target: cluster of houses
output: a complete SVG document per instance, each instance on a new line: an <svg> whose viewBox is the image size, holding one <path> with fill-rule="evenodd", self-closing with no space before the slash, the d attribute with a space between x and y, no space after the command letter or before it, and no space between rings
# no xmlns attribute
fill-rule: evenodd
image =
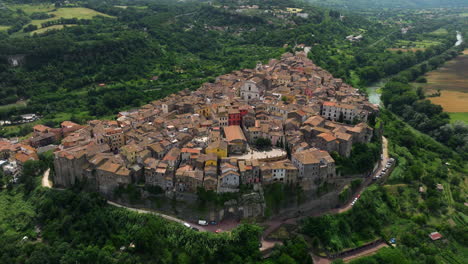
<svg viewBox="0 0 468 264"><path fill-rule="evenodd" d="M0 139L0 169L3 175L10 177L12 182L16 182L21 174L23 166L27 161L32 160L38 160L37 150L25 142L20 142L16 139L9 140L5 139Z"/></svg>
<svg viewBox="0 0 468 264"><path fill-rule="evenodd" d="M350 155L352 145L357 142L369 142L374 130L366 124L367 118L378 111L378 107L368 102L366 96L312 63L302 51L294 55L289 53L283 55L280 60L272 59L265 65L260 63L253 69L245 69L217 77L215 83L205 83L196 91L182 91L134 110L119 113L115 121L93 120L82 126L71 123L62 124L63 138L55 154L55 185L65 187L85 181L102 193L110 196L116 188L130 184L141 184L158 187L168 192L195 192L200 188L221 192L238 192L240 185L269 184L276 182L301 185L305 190L315 189L317 180L336 180L335 162L329 153L336 152L344 156ZM44 142L54 134L54 129L42 128L35 142ZM271 152L256 149L255 145L260 138L272 143Z"/></svg>
<svg viewBox="0 0 468 264"><path fill-rule="evenodd" d="M11 180L15 182L21 174L24 163L30 160L38 161L38 154L48 151L57 149L56 143L60 142L63 138L67 138L73 132L81 129L85 127L69 121L61 122L61 128L51 128L47 126L39 124L34 126L32 135L29 139L21 140L17 138L7 139L0 138L0 168L4 175L11 176ZM65 140L61 143L68 144Z"/></svg>

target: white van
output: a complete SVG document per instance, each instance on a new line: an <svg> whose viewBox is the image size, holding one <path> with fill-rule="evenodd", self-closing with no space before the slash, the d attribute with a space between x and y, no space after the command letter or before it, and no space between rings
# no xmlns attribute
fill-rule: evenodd
<svg viewBox="0 0 468 264"><path fill-rule="evenodd" d="M209 223L205 220L200 220L199 219L198 224L202 226L207 226L208 224Z"/></svg>
<svg viewBox="0 0 468 264"><path fill-rule="evenodd" d="M183 225L186 227L191 228L191 225L185 222Z"/></svg>

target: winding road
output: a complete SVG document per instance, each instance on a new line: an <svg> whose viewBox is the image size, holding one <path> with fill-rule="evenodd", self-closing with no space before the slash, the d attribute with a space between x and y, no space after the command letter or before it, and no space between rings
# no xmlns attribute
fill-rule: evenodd
<svg viewBox="0 0 468 264"><path fill-rule="evenodd" d="M261 251L266 252L275 246L275 244L280 244L282 242L265 239L283 224L289 224L298 225L301 219L308 217L317 217L326 214L333 214L344 213L352 208L352 201L350 201L341 207L328 210L319 213L299 216L285 219L281 219L281 215L276 216L272 219L264 223L268 226L263 233L261 240L262 244ZM382 158L376 170L369 176L366 179L360 188L359 188L354 197L363 193L366 188L373 183L373 178L378 175L386 165L389 159L388 148L388 140L384 137L382 137ZM365 249L366 254L369 255L379 250L382 246L387 245L384 243L380 243ZM314 255L313 257L315 263L327 264L331 263L332 259L319 257ZM346 257L350 259L354 258L363 253L359 251ZM307 203L296 209L297 210L306 211ZM310 254L314 254L311 251Z"/></svg>

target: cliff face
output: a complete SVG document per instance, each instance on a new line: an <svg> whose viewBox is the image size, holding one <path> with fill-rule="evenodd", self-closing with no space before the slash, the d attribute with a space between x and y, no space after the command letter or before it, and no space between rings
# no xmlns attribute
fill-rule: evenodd
<svg viewBox="0 0 468 264"><path fill-rule="evenodd" d="M61 187L70 187L75 183L77 179L82 181L83 175L83 167L87 164L87 160L83 157L76 159L69 159L66 157L61 157L57 155L54 160L55 175L54 176L54 185Z"/></svg>

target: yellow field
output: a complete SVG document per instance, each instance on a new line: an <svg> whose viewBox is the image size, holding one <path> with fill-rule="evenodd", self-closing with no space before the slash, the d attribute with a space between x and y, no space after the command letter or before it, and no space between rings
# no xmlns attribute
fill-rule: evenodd
<svg viewBox="0 0 468 264"><path fill-rule="evenodd" d="M429 98L433 103L441 105L445 112L462 113L468 112L468 50L465 50L462 55L446 63L440 68L427 74L426 76L428 83L421 86L425 89L426 94L432 94L439 90L441 91L441 96L437 97L431 97Z"/></svg>
<svg viewBox="0 0 468 264"><path fill-rule="evenodd" d="M445 112L452 112L457 113L464 112L468 112L468 93L455 91L443 90L445 91L441 91L441 96L439 97L429 97L430 101L434 103L442 106Z"/></svg>

